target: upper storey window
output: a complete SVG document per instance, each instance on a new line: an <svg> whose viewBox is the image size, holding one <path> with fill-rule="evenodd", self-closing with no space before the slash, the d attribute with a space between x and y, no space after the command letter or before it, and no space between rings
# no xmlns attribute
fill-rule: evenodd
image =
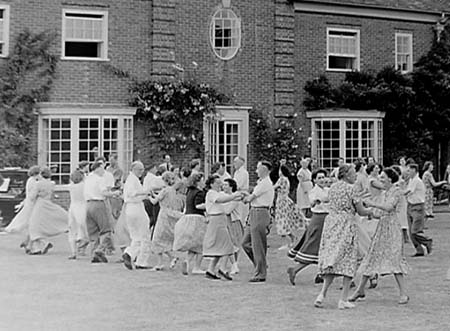
<svg viewBox="0 0 450 331"><path fill-rule="evenodd" d="M334 71L352 71L359 70L360 64L360 43L359 30L337 29L328 28L327 31L327 70Z"/></svg>
<svg viewBox="0 0 450 331"><path fill-rule="evenodd" d="M107 60L108 19L107 12L99 11L86 11L64 10L63 15L62 40L62 54L63 58L72 59L96 59Z"/></svg>
<svg viewBox="0 0 450 331"><path fill-rule="evenodd" d="M395 45L396 53L396 57L395 59L396 69L403 73L407 73L413 71L413 35L408 33L395 33L396 47Z"/></svg>
<svg viewBox="0 0 450 331"><path fill-rule="evenodd" d="M210 41L215 54L222 60L229 60L235 56L240 47L241 39L241 29L240 20L232 10L228 8L221 8L213 16L210 28Z"/></svg>
<svg viewBox="0 0 450 331"><path fill-rule="evenodd" d="M4 57L8 56L9 38L9 5L0 5L0 57Z"/></svg>

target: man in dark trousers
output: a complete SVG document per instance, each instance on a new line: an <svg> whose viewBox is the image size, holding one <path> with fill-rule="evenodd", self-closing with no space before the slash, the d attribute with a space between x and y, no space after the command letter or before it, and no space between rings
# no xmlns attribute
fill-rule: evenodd
<svg viewBox="0 0 450 331"><path fill-rule="evenodd" d="M267 250L267 236L266 229L270 222L270 216L269 209L273 203L274 195L274 188L269 176L272 167L269 161L258 161L256 172L259 178L256 186L251 194L244 198L244 202L250 204L249 222L244 232L243 244L242 245L245 252L252 262L255 268L254 275L249 281L253 283L258 283L265 282L267 270L266 256Z"/></svg>

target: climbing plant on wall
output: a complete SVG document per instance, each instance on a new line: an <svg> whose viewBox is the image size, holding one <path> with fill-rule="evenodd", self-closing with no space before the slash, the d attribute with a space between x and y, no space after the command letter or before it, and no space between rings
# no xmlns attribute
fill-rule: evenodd
<svg viewBox="0 0 450 331"><path fill-rule="evenodd" d="M30 149L33 130L33 126L37 118L37 103L48 100L49 94L56 72L57 57L50 52L51 44L55 37L54 33L47 31L35 34L26 29L18 35L14 42L14 46L4 65L0 67L0 156L0 167L9 166L17 166L28 167L33 161L33 154Z"/></svg>

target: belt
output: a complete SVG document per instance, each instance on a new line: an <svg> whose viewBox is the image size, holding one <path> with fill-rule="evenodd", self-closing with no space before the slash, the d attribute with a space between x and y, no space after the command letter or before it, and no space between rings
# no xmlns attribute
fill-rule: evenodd
<svg viewBox="0 0 450 331"><path fill-rule="evenodd" d="M103 202L106 200L98 199L91 199L87 200L87 202Z"/></svg>
<svg viewBox="0 0 450 331"><path fill-rule="evenodd" d="M270 207L268 206L251 206L251 209L270 209Z"/></svg>
<svg viewBox="0 0 450 331"><path fill-rule="evenodd" d="M408 202L408 205L412 207L415 206L425 205L423 204L425 203L413 203L415 204L411 203Z"/></svg>

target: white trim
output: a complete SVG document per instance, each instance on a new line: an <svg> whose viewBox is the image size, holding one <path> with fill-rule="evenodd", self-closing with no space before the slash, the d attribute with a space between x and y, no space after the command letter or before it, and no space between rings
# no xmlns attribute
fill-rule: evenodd
<svg viewBox="0 0 450 331"><path fill-rule="evenodd" d="M326 14L351 16L377 18L401 21L408 21L428 23L436 23L441 17L441 13L402 9L387 8L371 6L364 6L339 4L302 2L296 1L294 4L294 10L298 12Z"/></svg>
<svg viewBox="0 0 450 331"><path fill-rule="evenodd" d="M62 38L61 47L61 59L68 60L98 61L108 61L108 32L109 26L108 15L108 11L91 10L81 9L62 9L62 21L61 40ZM102 15L102 41L101 52L100 57L93 58L89 57L69 57L65 56L65 40L66 30L65 25L66 21L65 19L67 13L72 14Z"/></svg>
<svg viewBox="0 0 450 331"><path fill-rule="evenodd" d="M39 103L38 107L40 115L46 116L50 116L54 115L59 116L66 116L75 115L80 116L96 114L98 115L111 117L112 116L132 116L136 114L136 108L132 107L125 106L120 104L82 104L72 103L74 104L66 103Z"/></svg>
<svg viewBox="0 0 450 331"><path fill-rule="evenodd" d="M307 111L306 114L307 118L312 119L318 119L322 118L323 119L338 120L342 118L362 118L360 119L366 118L381 119L385 117L385 112L374 110L360 110L338 109L326 109L328 110L323 110Z"/></svg>
<svg viewBox="0 0 450 331"><path fill-rule="evenodd" d="M212 16L210 26L210 44L215 55L220 59L226 61L230 60L235 57L241 47L242 30L241 27L241 20L231 8L225 7L223 8L218 8ZM237 31L237 45L233 47L227 47L231 49L235 48L232 53L232 54L225 57L221 56L215 46L215 25L216 15L222 11L227 11L231 13L235 17L229 18L235 20L236 24L235 30ZM229 28L233 31L233 26ZM231 34L230 38L233 39L232 36Z"/></svg>
<svg viewBox="0 0 450 331"><path fill-rule="evenodd" d="M327 27L326 32L326 71L343 72L350 72L355 70L360 71L360 29L352 29L332 27ZM356 35L356 56L354 57L344 54L329 53L329 43L330 31L342 32L351 33ZM347 58L356 58L356 67L348 69L334 68L329 67L329 56L337 56Z"/></svg>
<svg viewBox="0 0 450 331"><path fill-rule="evenodd" d="M3 10L3 40L4 38L3 45L4 45L2 53L0 54L0 58L5 58L9 56L9 42L10 26L9 28L10 22L10 5L2 5L4 4L0 5L0 10Z"/></svg>
<svg viewBox="0 0 450 331"><path fill-rule="evenodd" d="M411 33L406 33L396 32L395 35L395 48L394 52L395 56L395 69L399 70L398 69L398 52L397 54L398 47L397 49L398 43L398 37L408 37L409 41L409 56L410 54L408 61L408 70L401 70L401 73L408 73L413 71L413 34Z"/></svg>

